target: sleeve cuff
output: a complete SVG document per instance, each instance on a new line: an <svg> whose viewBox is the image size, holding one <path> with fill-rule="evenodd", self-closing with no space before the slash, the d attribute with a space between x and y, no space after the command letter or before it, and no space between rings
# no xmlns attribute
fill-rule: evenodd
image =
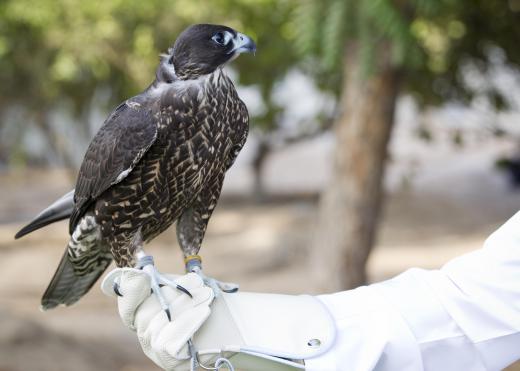
<svg viewBox="0 0 520 371"><path fill-rule="evenodd" d="M321 356L305 360L306 370L315 371L328 371L348 369L359 370L372 370L377 366L377 370L396 369L404 371L415 371L422 368L417 368L421 361L420 354L413 335L397 311L386 303L378 292L371 286L329 295L324 295L318 297L330 311L336 323L337 329L336 342L329 352Z"/></svg>

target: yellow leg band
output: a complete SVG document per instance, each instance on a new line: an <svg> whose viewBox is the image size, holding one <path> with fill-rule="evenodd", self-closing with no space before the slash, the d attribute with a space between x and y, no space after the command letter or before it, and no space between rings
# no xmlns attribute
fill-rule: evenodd
<svg viewBox="0 0 520 371"><path fill-rule="evenodd" d="M202 261L201 257L198 255L190 255L184 258L184 260L185 264L187 265L190 261L194 260L198 260L200 262Z"/></svg>

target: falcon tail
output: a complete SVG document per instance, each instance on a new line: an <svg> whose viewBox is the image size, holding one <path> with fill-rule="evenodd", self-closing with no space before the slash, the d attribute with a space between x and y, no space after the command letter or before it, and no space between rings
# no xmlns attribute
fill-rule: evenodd
<svg viewBox="0 0 520 371"><path fill-rule="evenodd" d="M61 304L68 306L73 304L86 294L111 263L111 259L104 259L90 272L80 276L75 273L72 263L69 260L67 250L66 250L56 271L52 279L41 300L41 309L44 310L52 309Z"/></svg>
<svg viewBox="0 0 520 371"><path fill-rule="evenodd" d="M50 224L70 217L72 213L74 205L74 189L63 196L37 215L35 219L15 234L15 240L25 235Z"/></svg>

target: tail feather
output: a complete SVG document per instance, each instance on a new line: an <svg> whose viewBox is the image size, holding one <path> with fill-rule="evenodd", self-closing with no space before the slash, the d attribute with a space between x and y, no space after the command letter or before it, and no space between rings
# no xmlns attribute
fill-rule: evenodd
<svg viewBox="0 0 520 371"><path fill-rule="evenodd" d="M35 219L16 233L15 238L16 239L34 231L57 221L69 218L72 213L74 205L74 189L63 196L48 207L35 217Z"/></svg>
<svg viewBox="0 0 520 371"><path fill-rule="evenodd" d="M67 249L50 283L41 300L41 306L43 310L51 309L61 304L68 306L73 304L86 294L111 263L111 259L104 256L100 256L99 264L91 271L83 275L76 275L74 268L68 258Z"/></svg>

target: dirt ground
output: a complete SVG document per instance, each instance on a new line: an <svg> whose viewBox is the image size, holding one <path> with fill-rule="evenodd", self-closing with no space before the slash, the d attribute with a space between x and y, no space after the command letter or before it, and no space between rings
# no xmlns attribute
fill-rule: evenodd
<svg viewBox="0 0 520 371"><path fill-rule="evenodd" d="M98 285L77 305L43 313L39 309L39 300L61 256L67 240L66 223L58 223L15 242L12 237L21 225L58 196L69 190L71 181L61 170L0 175L0 259L2 266L0 273L0 371L23 371L98 370L140 371L156 369L139 350L134 334L123 327L118 318L114 301L102 295ZM247 196L224 198L212 218L202 252L207 273L222 280L240 283L242 290L287 293L314 293L312 278L307 275L307 253L316 214L316 197L287 198L279 197L261 204L247 203ZM460 204L436 195L408 191L389 195L378 243L369 263L370 278L375 281L390 277L412 266L431 268L439 267L450 258L480 247L486 236L520 208L520 196L509 194L511 202L503 202L500 207L491 209L470 203ZM160 271L182 272L182 263L173 228L151 243L149 250L156 258ZM39 192L33 192L36 184Z"/></svg>

